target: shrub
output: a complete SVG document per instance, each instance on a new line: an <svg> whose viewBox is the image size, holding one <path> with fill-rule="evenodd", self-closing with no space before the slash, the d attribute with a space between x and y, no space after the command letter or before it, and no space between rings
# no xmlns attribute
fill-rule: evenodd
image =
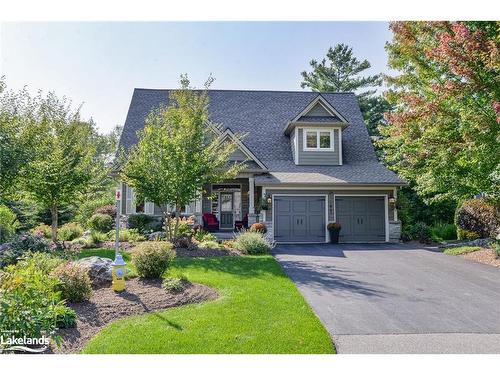
<svg viewBox="0 0 500 375"><path fill-rule="evenodd" d="M123 228L125 229L120 229L119 234L119 240L122 242L137 242L144 241L145 237L141 234L139 232L137 229L127 229ZM112 230L108 232L106 236L107 240L114 241L116 233L115 230Z"/></svg>
<svg viewBox="0 0 500 375"><path fill-rule="evenodd" d="M87 226L90 219L96 212L100 208L108 205L112 205L114 201L114 197L110 196L103 197L92 200L86 200L80 203L77 210L75 219L84 226Z"/></svg>
<svg viewBox="0 0 500 375"><path fill-rule="evenodd" d="M180 276L182 277L175 277L165 278L162 284L162 287L169 292L174 293L179 293L183 291L190 284L185 276Z"/></svg>
<svg viewBox="0 0 500 375"><path fill-rule="evenodd" d="M10 264L14 264L24 255L29 252L48 252L51 250L51 246L46 239L39 235L33 235L24 234L20 235L16 235L11 241L7 250L0 254L0 268Z"/></svg>
<svg viewBox="0 0 500 375"><path fill-rule="evenodd" d="M36 262L29 260L8 266L2 273L0 279L0 298L2 306L2 312L0 316L0 332L10 331L14 337L38 337L44 336L54 337L57 325L58 317L60 318L64 305L60 297L60 292L56 291L58 281L50 276L37 266Z"/></svg>
<svg viewBox="0 0 500 375"><path fill-rule="evenodd" d="M492 244L492 248L495 256L495 258L500 258L500 241L498 240Z"/></svg>
<svg viewBox="0 0 500 375"><path fill-rule="evenodd" d="M128 220L128 224L129 228L133 229L137 229L140 233L146 233L146 229L148 224L152 222L154 218L148 215L144 214L132 214L134 215L129 215Z"/></svg>
<svg viewBox="0 0 500 375"><path fill-rule="evenodd" d="M221 247L221 246L217 241L209 240L204 240L198 244L198 247L205 249L220 249Z"/></svg>
<svg viewBox="0 0 500 375"><path fill-rule="evenodd" d="M438 223L430 228L431 235L432 241L439 242L457 239L457 229L454 224Z"/></svg>
<svg viewBox="0 0 500 375"><path fill-rule="evenodd" d="M405 225L402 235L403 240L417 240L423 243L429 242L431 238L431 232L430 228L426 223L422 222L418 222L412 225Z"/></svg>
<svg viewBox="0 0 500 375"><path fill-rule="evenodd" d="M217 239L215 235L209 232L203 230L199 230L195 232L193 236L198 242L209 241L217 241Z"/></svg>
<svg viewBox="0 0 500 375"><path fill-rule="evenodd" d="M40 224L33 228L30 232L34 235L41 235L46 238L49 239L51 238L51 226L41 223Z"/></svg>
<svg viewBox="0 0 500 375"><path fill-rule="evenodd" d="M132 255L132 261L136 269L139 276L146 278L157 278L161 276L174 258L175 254L172 248L172 244L168 242L145 242L138 245Z"/></svg>
<svg viewBox="0 0 500 375"><path fill-rule="evenodd" d="M44 274L49 274L65 261L59 257L49 253L44 253L36 252L32 253L30 252L25 254L24 258L19 261L19 267L24 268L33 267L39 270Z"/></svg>
<svg viewBox="0 0 500 375"><path fill-rule="evenodd" d="M116 217L116 205L114 204L110 204L102 206L101 206L95 209L94 214L103 214L108 215L114 218Z"/></svg>
<svg viewBox="0 0 500 375"><path fill-rule="evenodd" d="M91 281L89 277L88 272L85 268L75 263L68 262L60 265L52 271L51 275L59 280L60 282L57 287L57 290L61 291L61 297L71 302L80 302L89 299L92 293Z"/></svg>
<svg viewBox="0 0 500 375"><path fill-rule="evenodd" d="M177 235L178 237L189 236L192 234L191 226L193 225L193 222L191 218L179 218L179 223ZM168 220L165 224L165 230L168 234L170 228L170 233L173 233L175 228L176 222L175 218Z"/></svg>
<svg viewBox="0 0 500 375"><path fill-rule="evenodd" d="M269 253L273 245L265 236L263 233L257 232L246 231L242 231L237 234L235 238L234 243L235 248L247 254L253 255L254 254L264 254Z"/></svg>
<svg viewBox="0 0 500 375"><path fill-rule="evenodd" d="M0 205L0 243L6 242L13 237L20 225L14 212L4 205Z"/></svg>
<svg viewBox="0 0 500 375"><path fill-rule="evenodd" d="M457 227L464 230L477 233L480 238L496 237L496 232L500 226L500 208L496 205L484 199L470 199L464 201L461 206L457 210L455 220Z"/></svg>
<svg viewBox="0 0 500 375"><path fill-rule="evenodd" d="M457 236L459 240L473 240L478 239L481 237L480 236L477 232L461 229L463 228L458 228L457 231Z"/></svg>
<svg viewBox="0 0 500 375"><path fill-rule="evenodd" d="M74 222L70 222L65 224L59 228L58 232L58 236L60 240L67 241L72 241L72 240L82 236L83 232L83 230L82 226L78 223Z"/></svg>
<svg viewBox="0 0 500 375"><path fill-rule="evenodd" d="M110 215L104 214L95 214L89 219L88 224L89 228L104 233L110 231L114 226L114 220Z"/></svg>
<svg viewBox="0 0 500 375"><path fill-rule="evenodd" d="M54 307L54 311L56 318L56 324L57 328L71 328L76 327L77 316L76 312L72 309L63 304L58 304Z"/></svg>
<svg viewBox="0 0 500 375"><path fill-rule="evenodd" d="M79 239L75 240L75 242L77 241L84 244L84 247L94 247L99 245L103 242L108 240L108 235L99 231L91 230L90 232L90 236L86 239Z"/></svg>
<svg viewBox="0 0 500 375"><path fill-rule="evenodd" d="M255 223L250 226L250 231L253 232L267 233L267 228L265 224L263 223Z"/></svg>

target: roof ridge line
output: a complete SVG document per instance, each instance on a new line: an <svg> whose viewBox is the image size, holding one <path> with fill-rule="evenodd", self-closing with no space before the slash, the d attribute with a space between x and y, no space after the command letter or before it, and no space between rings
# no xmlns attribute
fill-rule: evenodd
<svg viewBox="0 0 500 375"><path fill-rule="evenodd" d="M277 90L245 89L209 89L206 91L213 92L221 92L225 91L226 92L258 92L281 93L294 93L315 94L319 95L326 94L349 95L355 95L355 93L350 91L348 92L324 91L309 91L287 90ZM135 87L134 90L149 91L172 91L180 89L178 88L151 88ZM191 91L205 91L205 89L194 89Z"/></svg>

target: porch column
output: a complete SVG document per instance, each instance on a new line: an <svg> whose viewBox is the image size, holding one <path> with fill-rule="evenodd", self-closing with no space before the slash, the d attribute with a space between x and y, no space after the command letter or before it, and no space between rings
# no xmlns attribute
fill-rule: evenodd
<svg viewBox="0 0 500 375"><path fill-rule="evenodd" d="M194 215L196 218L197 225L198 224L203 225L202 216L203 206L202 197L202 193L200 193L199 197L195 200L194 205Z"/></svg>
<svg viewBox="0 0 500 375"><path fill-rule="evenodd" d="M249 207L248 220L248 224L249 226L257 222L257 216L259 216L255 214L254 197L254 192L255 182L254 177L249 177Z"/></svg>

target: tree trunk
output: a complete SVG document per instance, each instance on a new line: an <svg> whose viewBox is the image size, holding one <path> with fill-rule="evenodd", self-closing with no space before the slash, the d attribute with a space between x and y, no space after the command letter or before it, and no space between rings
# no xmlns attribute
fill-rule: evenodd
<svg viewBox="0 0 500 375"><path fill-rule="evenodd" d="M179 225L180 216L179 211L179 205L176 205L175 217L176 223L175 221L174 234L174 238L177 238Z"/></svg>
<svg viewBox="0 0 500 375"><path fill-rule="evenodd" d="M58 210L56 205L55 205L51 207L51 215L52 219L51 228L51 234L52 240L53 242L57 242L57 238L58 220Z"/></svg>
<svg viewBox="0 0 500 375"><path fill-rule="evenodd" d="M168 212L164 212L164 226L167 237L168 240L172 240L171 221L171 214Z"/></svg>

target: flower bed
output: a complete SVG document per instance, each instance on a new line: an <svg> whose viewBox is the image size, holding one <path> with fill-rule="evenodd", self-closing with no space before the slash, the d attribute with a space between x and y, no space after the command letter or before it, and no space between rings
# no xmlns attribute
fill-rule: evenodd
<svg viewBox="0 0 500 375"><path fill-rule="evenodd" d="M198 284L188 284L182 292L178 293L169 292L162 287L162 279L134 279L128 281L124 292L116 293L110 288L104 288L96 289L90 300L79 303L68 303L69 307L77 312L77 323L75 328L67 328L59 330L58 334L63 338L61 347L52 347L52 353L78 353L90 339L109 323L115 320L130 316L173 307L216 299L218 295L216 291L206 286Z"/></svg>

